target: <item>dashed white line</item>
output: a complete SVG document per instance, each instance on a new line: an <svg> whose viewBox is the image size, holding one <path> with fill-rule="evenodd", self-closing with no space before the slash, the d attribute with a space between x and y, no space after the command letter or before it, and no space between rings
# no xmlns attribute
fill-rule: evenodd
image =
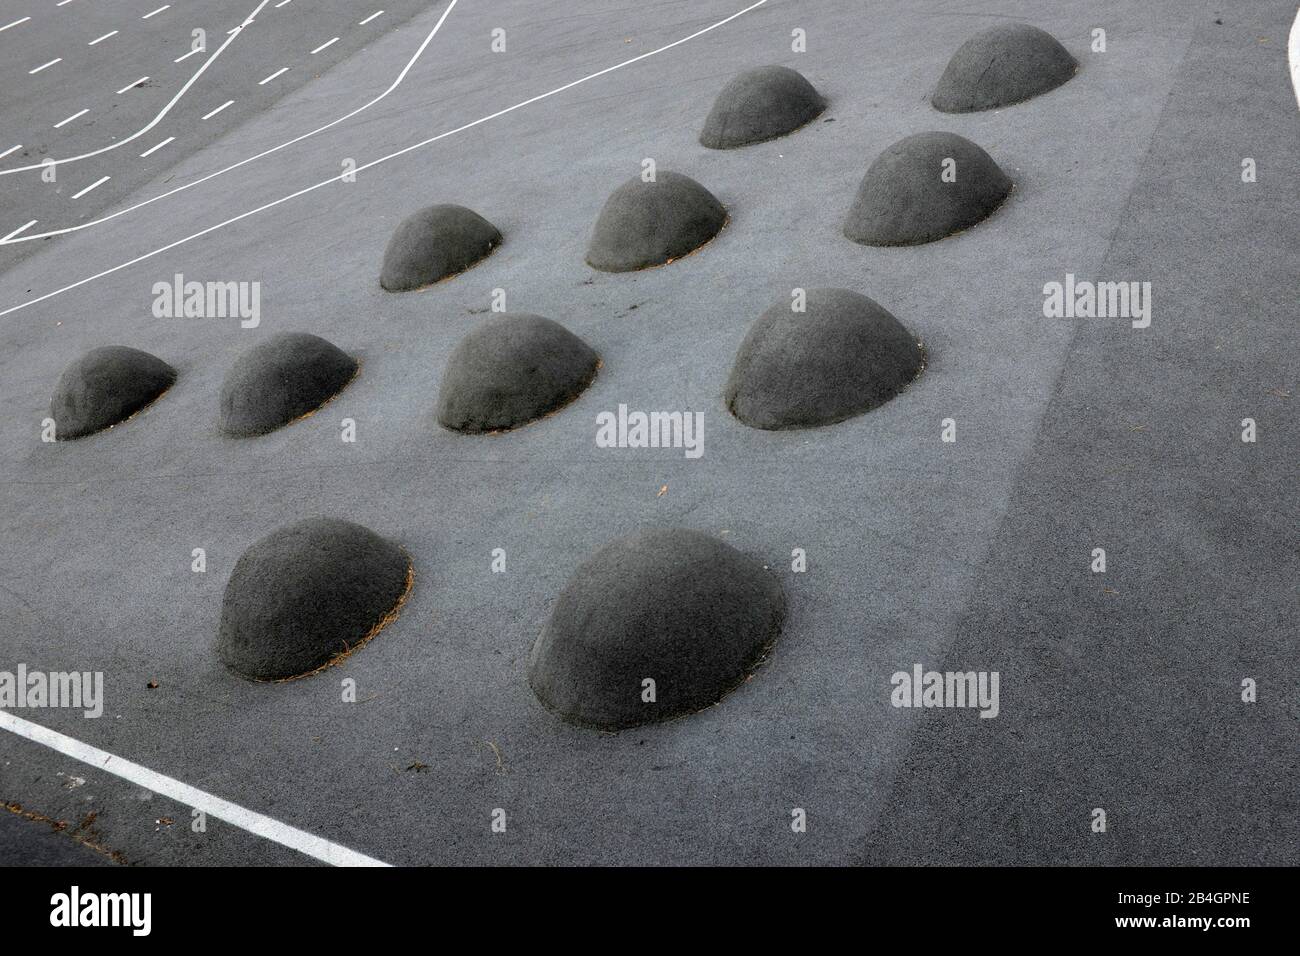
<svg viewBox="0 0 1300 956"><path fill-rule="evenodd" d="M21 144L14 146L0 154L0 160L8 156L22 148Z"/></svg>
<svg viewBox="0 0 1300 956"><path fill-rule="evenodd" d="M270 0L261 0L256 7L241 24L235 34L225 40L221 45L194 73L155 117L145 126L131 135L89 152L61 159L48 159L43 163L0 170L0 176L8 175L40 168L51 165L60 165L77 161L103 154L135 140L146 134L162 120L243 29L254 20L256 16Z"/></svg>
<svg viewBox="0 0 1300 956"><path fill-rule="evenodd" d="M0 728L131 783L237 827L262 838L334 866L386 867L386 863L220 798L170 777L35 723L20 718L7 711L0 711Z"/></svg>
<svg viewBox="0 0 1300 956"><path fill-rule="evenodd" d="M56 7L60 7L67 4L73 0L60 0L56 3Z"/></svg>
<svg viewBox="0 0 1300 956"><path fill-rule="evenodd" d="M321 52L339 40L339 37L336 36L320 46L310 51L311 55Z"/></svg>
<svg viewBox="0 0 1300 956"><path fill-rule="evenodd" d="M142 20L146 20L170 8L170 4L161 7L146 14L141 17Z"/></svg>
<svg viewBox="0 0 1300 956"><path fill-rule="evenodd" d="M75 225L15 240L15 242L30 241L84 230L116 218L189 189L330 129L369 109L392 93L402 82L437 34L459 0L452 0L391 84L377 96L353 110L321 126L194 180L180 185L143 201L117 210L104 216ZM229 101L203 118L209 118L229 106L234 101ZM1 175L18 170L0 170ZM42 168L37 165L24 168L31 169ZM767 0L760 0L759 5Z"/></svg>
<svg viewBox="0 0 1300 956"><path fill-rule="evenodd" d="M359 22L358 25L365 25L378 17L384 13L384 10L379 10Z"/></svg>
<svg viewBox="0 0 1300 956"><path fill-rule="evenodd" d="M119 33L119 30L113 30L91 41L89 41L88 46L93 46Z"/></svg>
<svg viewBox="0 0 1300 956"><path fill-rule="evenodd" d="M200 48L192 48L189 52L174 60L174 63L179 63L191 56L201 52L206 52Z"/></svg>
<svg viewBox="0 0 1300 956"><path fill-rule="evenodd" d="M144 76L130 84L117 91L118 95L122 94L135 87L147 81L151 77Z"/></svg>
<svg viewBox="0 0 1300 956"><path fill-rule="evenodd" d="M355 170L305 188L102 271L38 297L1 310L0 317L36 304L132 266L206 235L337 181L347 176L496 118L678 46L710 32L765 4L767 0L757 1L731 15L687 36L516 104L383 157ZM72 233L98 225L198 185L335 126L379 102L397 87L435 36L458 1L452 0L423 42L389 88L366 104L314 130L168 191L100 218L76 225L16 239L11 242L24 242Z"/></svg>
<svg viewBox="0 0 1300 956"><path fill-rule="evenodd" d="M0 242L10 239L26 230L37 223L37 220L32 220L1 238L0 237Z"/></svg>
<svg viewBox="0 0 1300 956"><path fill-rule="evenodd" d="M258 85L264 85L272 80L273 80L289 70L289 67L284 67L259 82Z"/></svg>
<svg viewBox="0 0 1300 956"><path fill-rule="evenodd" d="M62 61L62 58L57 58L29 71L29 75L33 75L42 71L49 67L54 65Z"/></svg>
<svg viewBox="0 0 1300 956"><path fill-rule="evenodd" d="M110 179L112 177L105 175L95 182L76 193L72 195L72 199L77 199L88 193Z"/></svg>
<svg viewBox="0 0 1300 956"><path fill-rule="evenodd" d="M0 27L0 32L29 21L32 17L27 16Z"/></svg>
<svg viewBox="0 0 1300 956"><path fill-rule="evenodd" d="M275 8L279 8L284 6L291 2L291 0L279 0L281 1L275 4Z"/></svg>
<svg viewBox="0 0 1300 956"><path fill-rule="evenodd" d="M139 158L144 158L150 155L169 143L173 141L176 137L169 137L154 146L139 155Z"/></svg>
<svg viewBox="0 0 1300 956"><path fill-rule="evenodd" d="M358 167L249 210L102 271L22 303L0 310L0 317L42 302L132 266L321 188L410 152L517 110L691 41L720 27L765 4L767 0L757 1L729 16L676 41L618 63L455 128L408 146ZM22 241L75 231L85 225L13 240ZM455 4L454 0L440 18L440 25ZM425 42L432 38L433 32Z"/></svg>
<svg viewBox="0 0 1300 956"><path fill-rule="evenodd" d="M218 114L229 106L233 104L234 100L230 100L201 117L202 120L206 120Z"/></svg>
<svg viewBox="0 0 1300 956"><path fill-rule="evenodd" d="M55 124L53 128L57 129L73 121L89 112L89 108L85 108L80 111Z"/></svg>

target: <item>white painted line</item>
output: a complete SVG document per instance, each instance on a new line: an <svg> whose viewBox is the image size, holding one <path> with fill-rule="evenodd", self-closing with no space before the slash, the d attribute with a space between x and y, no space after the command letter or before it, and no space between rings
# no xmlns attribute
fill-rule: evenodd
<svg viewBox="0 0 1300 956"><path fill-rule="evenodd" d="M88 193L110 179L110 176L105 175L91 185L72 195L72 199L77 199Z"/></svg>
<svg viewBox="0 0 1300 956"><path fill-rule="evenodd" d="M170 8L170 3L146 14L141 17L142 20L146 20Z"/></svg>
<svg viewBox="0 0 1300 956"><path fill-rule="evenodd" d="M202 120L206 120L218 114L232 104L234 101L230 100L201 117Z"/></svg>
<svg viewBox="0 0 1300 956"><path fill-rule="evenodd" d="M215 52L207 59L154 118L144 127L131 135L89 152L60 159L49 159L45 163L0 170L0 176L56 165L74 162L99 155L120 147L139 138L147 133L161 121L199 78L212 64L241 31L270 0L260 0L257 6L243 22L233 35L227 38Z"/></svg>
<svg viewBox="0 0 1300 956"><path fill-rule="evenodd" d="M56 7L60 7L67 4L73 0L60 0L56 3Z"/></svg>
<svg viewBox="0 0 1300 956"><path fill-rule="evenodd" d="M173 141L176 137L169 137L139 155L139 158L144 158L150 155L169 143Z"/></svg>
<svg viewBox="0 0 1300 956"><path fill-rule="evenodd" d="M37 220L33 220L4 236L0 241L7 240L19 234L38 222Z"/></svg>
<svg viewBox="0 0 1300 956"><path fill-rule="evenodd" d="M361 21L359 21L358 25L365 25L378 17L384 13L383 9L377 11Z"/></svg>
<svg viewBox="0 0 1300 956"><path fill-rule="evenodd" d="M14 146L0 154L0 160L10 155L23 147L20 143L19 145Z"/></svg>
<svg viewBox="0 0 1300 956"><path fill-rule="evenodd" d="M339 37L336 36L320 46L310 51L311 55L321 52L339 40Z"/></svg>
<svg viewBox="0 0 1300 956"><path fill-rule="evenodd" d="M131 89L140 85L148 80L149 76L145 76L117 91L118 96L119 95L126 92Z"/></svg>
<svg viewBox="0 0 1300 956"><path fill-rule="evenodd" d="M284 6L291 2L291 0L279 0L281 1L275 4L275 8L279 8Z"/></svg>
<svg viewBox="0 0 1300 956"><path fill-rule="evenodd" d="M91 41L89 41L88 46L93 46L108 38L118 34L119 30L113 30Z"/></svg>
<svg viewBox="0 0 1300 956"><path fill-rule="evenodd" d="M0 27L0 32L29 21L31 17L27 16Z"/></svg>
<svg viewBox="0 0 1300 956"><path fill-rule="evenodd" d="M50 729L18 717L8 711L0 710L0 728L179 803L221 820L262 838L334 866L355 866L384 867L388 864L225 800L172 778Z"/></svg>
<svg viewBox="0 0 1300 956"><path fill-rule="evenodd" d="M102 271L35 298L1 310L0 317L31 306L125 269L306 194L407 153L514 111L683 44L714 30L765 4L767 0L758 1L729 16L676 41L626 60L491 114L379 158L366 164L247 211ZM84 225L11 240L17 242L76 231ZM454 0L440 18L440 25L455 4Z"/></svg>
<svg viewBox="0 0 1300 956"><path fill-rule="evenodd" d="M173 61L175 63L179 63L191 56L204 51L197 48L192 48L190 51Z"/></svg>
<svg viewBox="0 0 1300 956"><path fill-rule="evenodd" d="M196 186L323 132L352 118L384 99L398 87L439 31L459 0L451 0L448 6L388 88L363 105L315 129L211 173L140 202L117 210L105 216L69 227L15 240L20 241L70 233L96 226ZM210 118L234 101L230 101L202 118ZM0 176L10 171L0 169ZM37 165L25 168L33 169L42 167ZM760 0L759 5L767 0Z"/></svg>
<svg viewBox="0 0 1300 956"><path fill-rule="evenodd" d="M62 61L62 58L57 58L29 71L29 75L33 75L40 72L45 69Z"/></svg>
<svg viewBox="0 0 1300 956"><path fill-rule="evenodd" d="M1293 87L1297 97L1297 102L1300 106L1300 11L1298 11L1296 19L1293 23L1288 40L1288 56Z"/></svg>
<svg viewBox="0 0 1300 956"><path fill-rule="evenodd" d="M86 108L73 115L55 124L53 128L57 129L82 116L89 112L89 108Z"/></svg>
<svg viewBox="0 0 1300 956"><path fill-rule="evenodd" d="M258 85L264 85L274 79L281 75L289 70L289 67L284 67L259 82Z"/></svg>

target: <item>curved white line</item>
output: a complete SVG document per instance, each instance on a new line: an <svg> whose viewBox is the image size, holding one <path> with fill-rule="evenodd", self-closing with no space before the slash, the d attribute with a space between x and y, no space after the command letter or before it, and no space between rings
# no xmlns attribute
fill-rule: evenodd
<svg viewBox="0 0 1300 956"><path fill-rule="evenodd" d="M48 159L41 163L7 169L0 169L0 176L50 167L78 161L96 156L118 148L141 137L157 125L223 51L253 20L269 0L262 0L259 4L189 79L148 125L126 138L90 152L61 159Z"/></svg>
<svg viewBox="0 0 1300 956"><path fill-rule="evenodd" d="M1296 18L1290 31L1288 43L1288 56L1292 83L1297 99L1298 106L1300 106L1300 9L1298 9Z"/></svg>
<svg viewBox="0 0 1300 956"><path fill-rule="evenodd" d="M112 274L230 225L405 154L555 95L587 82L678 46L714 30L765 4L767 0L758 1L725 18L692 34L656 49L639 55L455 128L436 135L359 166L353 171L340 174L245 212L103 271L38 297L0 311L3 316L49 299L98 279Z"/></svg>
<svg viewBox="0 0 1300 956"><path fill-rule="evenodd" d="M350 119L384 99L398 87L437 33L458 0L452 0L432 29L389 87L373 99L354 110L318 128L209 174L138 203L125 207L110 214L74 226L53 230L8 241L0 240L0 245L47 238L83 230L106 222L198 185L320 133ZM38 165L29 168L42 168Z"/></svg>

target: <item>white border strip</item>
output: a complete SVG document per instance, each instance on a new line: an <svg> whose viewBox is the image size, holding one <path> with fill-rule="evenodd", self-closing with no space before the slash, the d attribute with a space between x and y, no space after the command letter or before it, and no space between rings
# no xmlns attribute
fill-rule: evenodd
<svg viewBox="0 0 1300 956"><path fill-rule="evenodd" d="M1297 99L1298 106L1300 106L1300 9L1298 9L1296 18L1290 31L1288 43L1288 56L1292 83Z"/></svg>
<svg viewBox="0 0 1300 956"><path fill-rule="evenodd" d="M359 866L384 867L388 864L252 811L65 735L15 716L0 708L0 728L102 770L180 803L194 808L255 835L334 866Z"/></svg>
<svg viewBox="0 0 1300 956"><path fill-rule="evenodd" d="M45 294L0 311L0 317L28 307L132 266L206 235L380 164L568 90L572 88L683 44L712 31L765 4L767 0L758 1L729 16L694 33L658 48L628 59L455 128L436 135L371 161L352 170L304 188L208 227L112 267ZM20 236L8 241L12 243L24 241ZM0 245L9 244L0 239Z"/></svg>

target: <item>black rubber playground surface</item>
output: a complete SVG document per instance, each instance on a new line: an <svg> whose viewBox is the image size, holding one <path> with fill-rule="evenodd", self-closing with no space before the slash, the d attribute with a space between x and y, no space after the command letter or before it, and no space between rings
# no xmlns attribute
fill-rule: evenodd
<svg viewBox="0 0 1300 956"><path fill-rule="evenodd" d="M1297 864L1298 818L1296 387L1297 109L1285 52L1294 3L836 0L424 3L361 4L314 0L267 3L158 125L126 146L59 166L56 182L5 168L95 150L148 124L167 98L132 104L117 88L147 73L175 92L191 28L206 29L209 54L257 5L130 3L9 3L0 29L0 154L0 197L1 234L0 281L0 670L103 672L105 708L3 710L298 829L392 864L888 863ZM311 857L213 817L195 833L188 805L23 737L3 726L0 748L0 864L113 859L138 864L306 864ZM747 334L767 309L830 288L868 296L925 350L918 376L896 340L877 360L908 378L822 427L751 427L727 410L727 383ZM295 603L294 573L244 582L283 621L330 619L330 600L365 595L364 645L309 677L256 682L229 670L218 652L227 584L242 554L277 529L320 516L369 528L385 577ZM867 244L845 237L845 222L872 161L907 136L952 133L983 149L1013 187L956 235L917 245ZM1008 22L1049 32L1079 64L1077 73L1029 100L979 112L939 112L929 101L952 55L975 33ZM63 369L103 345L142 349L176 371L176 382L120 425L70 441L41 440ZM589 265L593 231L609 196L643 171L695 180L726 210L720 230L694 204L649 216L692 241L653 268L617 272ZM738 73L773 64L799 71L826 106L790 134L723 150L699 142L715 97ZM472 209L502 236L439 281L400 292L380 286L386 247L406 218L441 203ZM644 574L674 574L669 551L583 574L553 628L563 650L534 685L563 690L543 704L530 686L530 656L579 567L617 538L669 527L705 533L740 555L668 536L701 570L657 591ZM892 674L922 670L999 673L998 712L894 707ZM1150 321L1045 316L1045 285L1070 281L1150 283ZM495 310L553 319L597 355L532 326L486 338L553 359L550 378L509 394L532 371L454 352ZM633 727L626 698L636 633L654 666L690 686L686 714ZM766 396L811 384L860 391L844 357L785 330L799 375L770 362L753 381ZM596 439L603 418L657 410L702 420L699 447L607 447ZM223 425L223 382L248 351L282 333L309 333L331 344L257 354L241 374L269 396L242 438ZM258 283L257 317L170 314L171 288L189 283ZM686 668L662 630L688 618L730 635L761 611L741 642ZM611 621L612 659L574 643L587 621L592 634ZM445 378L461 403L461 431L439 422ZM255 631L269 616L243 604L229 612ZM395 608L403 552L414 577ZM84 108L93 127L53 125Z"/></svg>

